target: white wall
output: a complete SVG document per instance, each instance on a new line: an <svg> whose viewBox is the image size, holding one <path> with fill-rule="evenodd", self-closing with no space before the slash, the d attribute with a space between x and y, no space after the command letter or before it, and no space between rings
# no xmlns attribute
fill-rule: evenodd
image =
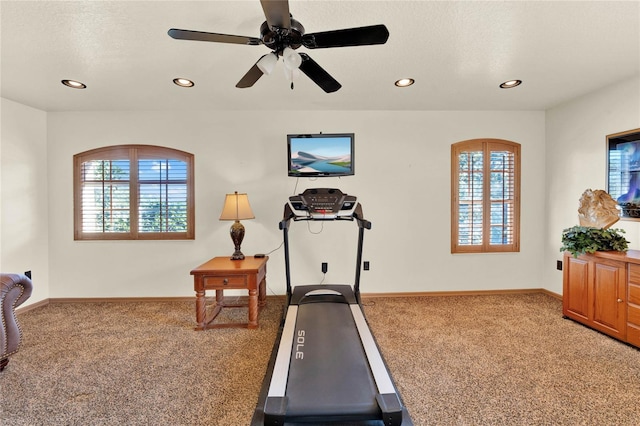
<svg viewBox="0 0 640 426"><path fill-rule="evenodd" d="M336 187L359 197L366 216L374 225L365 235L364 260L371 261L371 271L362 273L362 292L414 292L533 288L543 286L541 269L544 249L545 123L544 112L387 112L360 112L248 111L236 112L206 111L200 112L88 112L48 113L48 189L50 196L50 271L51 297L162 297L194 295L190 270L215 255L230 255L233 248L228 233L230 223L218 221L225 192L247 192L257 219L243 222L247 230L242 252L249 254L277 249L283 239L278 227L287 197L310 187ZM132 143L170 146L196 154L196 241L73 241L72 157L76 153L101 146ZM453 142L481 137L508 139L523 144L521 253L474 255L450 255L450 147ZM330 263L325 283L352 283L355 271L355 241L357 227L352 223L300 223L292 224L291 239L294 284L320 282L320 262ZM298 181L286 176L286 133L327 132L356 132L356 176ZM281 248L270 255L268 281L271 293L284 293L284 262Z"/></svg>
<svg viewBox="0 0 640 426"><path fill-rule="evenodd" d="M547 111L546 115L547 131L546 173L547 179L546 193L547 223L544 264L544 287L556 293L562 293L562 273L555 269L556 260L562 259L560 251L562 230L578 224L578 201L585 189L606 189L606 136L615 133L640 128L640 77L635 77L576 99ZM624 221L617 222L613 227L623 229L632 249L640 249L640 222Z"/></svg>
<svg viewBox="0 0 640 426"><path fill-rule="evenodd" d="M217 220L225 192L248 191L257 218L244 223L248 231L242 250L247 254L275 250L282 241L277 225L287 196L313 186L333 186L358 196L373 227L365 236L364 259L371 261L371 271L362 274L362 292L448 291L542 287L557 293L562 293L562 273L555 270L562 230L577 223L577 200L585 188L605 188L605 135L640 127L640 78L635 77L543 112L313 112L215 112L181 113L148 112L46 113L2 98L0 153L0 266L3 271L33 271L36 288L29 304L51 297L115 297L192 296L191 269L214 255L230 255L229 223ZM127 143L159 144L186 150L196 154L196 241L149 242L73 242L72 154L104 145ZM503 138L522 143L522 253L479 255L450 255L450 145L457 141L481 137ZM356 229L351 223L294 223L291 232L294 284L321 281L320 262L330 262L326 282L352 282ZM356 133L356 177L311 181L286 178L285 134L320 131L329 132L352 131ZM269 288L274 293L284 292L284 262L281 248L272 254L269 264ZM621 221L615 226L626 230L632 248L640 249L640 222Z"/></svg>
<svg viewBox="0 0 640 426"><path fill-rule="evenodd" d="M640 127L640 77L635 77L553 108L545 112L317 112L311 115L304 112L229 112L167 113L160 112L46 113L3 98L1 104L0 173L0 270L13 272L34 271L35 292L28 304L52 297L81 297L192 296L190 269L212 256L231 254L228 224L217 220L225 192L248 191L257 219L244 222L248 232L242 247L246 254L275 250L282 241L277 226L286 197L312 186L333 186L358 196L374 228L365 235L364 259L371 262L371 271L362 273L362 292L448 291L542 287L557 293L562 293L562 273L555 270L562 229L577 224L577 200L585 188L606 188L606 135ZM73 242L71 158L76 153L107 144L142 143L170 146L196 153L196 240L156 242ZM517 254L455 255L449 254L450 144L462 140L483 137L505 138L523 144L522 252ZM321 281L320 262L330 262L326 282L352 282L356 227L349 223L295 224L291 230L293 276L295 284ZM351 131L356 132L356 177L297 182L285 176L285 134L320 131L328 132ZM284 292L283 254L281 248L272 254L269 264L269 288L274 293ZM632 248L640 249L640 222L620 221L616 227L625 229Z"/></svg>
<svg viewBox="0 0 640 426"><path fill-rule="evenodd" d="M31 297L24 306L49 298L48 237L47 147L46 126L47 117L46 113L6 99L1 99L0 174L0 271L7 273L23 273L31 269L34 285L34 290Z"/></svg>

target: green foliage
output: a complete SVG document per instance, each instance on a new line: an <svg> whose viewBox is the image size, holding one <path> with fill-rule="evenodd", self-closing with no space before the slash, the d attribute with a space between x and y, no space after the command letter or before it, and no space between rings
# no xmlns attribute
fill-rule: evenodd
<svg viewBox="0 0 640 426"><path fill-rule="evenodd" d="M568 251L575 257L581 254L589 253L593 253L597 251L628 251L628 242L621 234L625 232L623 229L606 229L591 227L575 226L563 230L561 252Z"/></svg>
<svg viewBox="0 0 640 426"><path fill-rule="evenodd" d="M146 202L144 209L140 211L139 226L139 232L186 232L187 228L187 209L186 202L176 202L168 205L164 204L159 201L154 201L150 202Z"/></svg>

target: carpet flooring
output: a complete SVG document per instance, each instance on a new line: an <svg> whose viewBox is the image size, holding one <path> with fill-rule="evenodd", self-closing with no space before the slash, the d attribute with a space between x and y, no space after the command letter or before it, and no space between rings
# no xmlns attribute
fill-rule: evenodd
<svg viewBox="0 0 640 426"><path fill-rule="evenodd" d="M562 317L560 301L544 294L387 298L364 298L364 311L415 425L640 425L640 351ZM283 299L273 297L260 313L260 329L221 329L196 332L194 302L54 303L18 315L24 334L23 345L0 376L0 425L249 425L282 313ZM244 320L246 309L223 309L228 320Z"/></svg>

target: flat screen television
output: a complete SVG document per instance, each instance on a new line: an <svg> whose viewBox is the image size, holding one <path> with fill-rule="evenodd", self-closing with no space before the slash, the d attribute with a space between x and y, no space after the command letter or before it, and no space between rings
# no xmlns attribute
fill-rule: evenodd
<svg viewBox="0 0 640 426"><path fill-rule="evenodd" d="M327 134L309 134L287 135L288 167L288 176L301 177L325 177L354 175L354 146L355 138L353 133Z"/></svg>

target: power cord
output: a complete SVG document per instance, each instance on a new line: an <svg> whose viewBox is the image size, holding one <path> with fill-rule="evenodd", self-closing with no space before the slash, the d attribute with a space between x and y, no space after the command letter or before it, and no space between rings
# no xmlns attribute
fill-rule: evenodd
<svg viewBox="0 0 640 426"><path fill-rule="evenodd" d="M311 228L311 222L313 221L307 221L307 226L309 233L310 233L314 235L318 235L322 233L323 232L324 222L322 221L320 221L320 230L316 232L314 232Z"/></svg>
<svg viewBox="0 0 640 426"><path fill-rule="evenodd" d="M283 246L284 242L285 241L281 242L279 246L274 249L270 251L265 253L265 255L269 255L274 252L278 250Z"/></svg>

